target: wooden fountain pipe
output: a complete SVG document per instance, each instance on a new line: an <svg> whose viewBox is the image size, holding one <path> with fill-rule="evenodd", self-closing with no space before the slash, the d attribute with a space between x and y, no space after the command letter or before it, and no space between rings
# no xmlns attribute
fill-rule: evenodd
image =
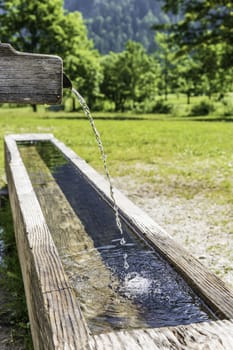
<svg viewBox="0 0 233 350"><path fill-rule="evenodd" d="M72 88L71 84L68 79L63 73L63 64L62 59L58 56L17 52L10 44L4 43L0 43L0 103L11 103L48 104L60 104L62 99L63 89L65 87Z"/></svg>

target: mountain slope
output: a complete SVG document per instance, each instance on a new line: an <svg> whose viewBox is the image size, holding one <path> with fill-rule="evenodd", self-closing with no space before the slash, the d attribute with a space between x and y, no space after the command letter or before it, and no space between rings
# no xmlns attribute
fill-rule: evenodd
<svg viewBox="0 0 233 350"><path fill-rule="evenodd" d="M89 37L93 39L96 47L102 53L107 53L110 51L118 52L123 50L126 42L129 40L134 40L142 43L149 52L155 48L154 37L154 31L150 29L153 24L170 21L169 20L168 16L161 11L161 1L151 0L77 0L65 0L65 8L69 11L73 11L77 10L83 13L89 32Z"/></svg>

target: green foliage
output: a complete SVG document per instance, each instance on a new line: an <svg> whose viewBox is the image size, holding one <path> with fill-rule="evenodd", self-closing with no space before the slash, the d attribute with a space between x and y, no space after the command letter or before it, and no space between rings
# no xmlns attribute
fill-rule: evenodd
<svg viewBox="0 0 233 350"><path fill-rule="evenodd" d="M233 116L233 103L231 101L227 100L223 100L223 115L224 117L228 117Z"/></svg>
<svg viewBox="0 0 233 350"><path fill-rule="evenodd" d="M183 20L174 25L175 33L182 43L190 44L189 39L191 39L193 44L199 44L203 42L214 44L223 40L228 44L231 44L233 39L232 18L232 2L229 0L218 0L200 1L196 0L192 1L184 0L164 0L164 9L167 11L171 11L175 14L183 12L185 16ZM184 33L181 33L182 29Z"/></svg>
<svg viewBox="0 0 233 350"><path fill-rule="evenodd" d="M177 86L177 80L175 56L175 52L176 48L175 46L171 49L169 44L170 40L170 36L165 33L157 32L155 36L155 41L157 45L157 50L155 51L155 55L157 58L160 65L160 80L158 86L160 95L164 94L165 100L167 100L168 92L174 90Z"/></svg>
<svg viewBox="0 0 233 350"><path fill-rule="evenodd" d="M116 111L124 111L127 101L128 109L131 104L131 109L135 109L135 107L138 103L142 104L145 99L153 99L156 92L156 75L158 70L158 66L155 60L150 56L146 52L142 45L135 42L129 41L126 46L125 50L119 54L115 53L111 53L103 58L102 62L104 78L101 87L101 92L110 100L114 102Z"/></svg>
<svg viewBox="0 0 233 350"><path fill-rule="evenodd" d="M88 104L91 109L95 106L96 101L100 96L100 91L99 86L102 81L103 77L102 68L100 64L100 58L98 52L94 50L84 49L80 48L75 54L71 54L66 57L64 64L66 69L74 87L76 87L79 91L85 98ZM75 110L75 107L72 109Z"/></svg>
<svg viewBox="0 0 233 350"><path fill-rule="evenodd" d="M213 104L206 101L201 101L200 103L193 106L191 110L191 115L194 116L205 116L209 114L214 111L214 108Z"/></svg>
<svg viewBox="0 0 233 350"><path fill-rule="evenodd" d="M211 45L222 44L222 62L225 67L232 67L232 50L233 34L232 17L233 13L231 0L222 0L218 1L214 0L205 1L193 0L195 1L183 0L164 0L164 10L170 13L171 12L175 14L182 13L184 18L168 25L157 26L157 28L164 29L173 34L173 39L178 45L180 49L180 54L200 47L200 45Z"/></svg>
<svg viewBox="0 0 233 350"><path fill-rule="evenodd" d="M0 20L1 25L0 29L1 39L4 42L10 42L16 49L30 52L53 53L63 53L62 41L66 38L65 28L61 25L64 24L64 13L62 7L62 0L44 0L39 2L35 0L29 2L26 0L20 0L14 1L10 0L0 1L0 7L1 11Z"/></svg>
<svg viewBox="0 0 233 350"><path fill-rule="evenodd" d="M73 0L65 0L65 7L70 11L78 10L82 12L86 21L88 28L90 37L94 40L95 45L102 54L106 54L111 51L120 52L124 49L126 42L130 40L140 42L145 47L147 51L151 52L155 49L154 34L151 28L154 23L166 22L170 19L161 10L161 5L159 1L149 0L118 0L117 2L113 0L81 0L77 1Z"/></svg>
<svg viewBox="0 0 233 350"><path fill-rule="evenodd" d="M177 61L177 77L178 91L186 94L187 98L187 104L190 104L192 95L200 93L200 88L201 78L200 76L198 63L195 60L191 55L187 55L182 57Z"/></svg>
<svg viewBox="0 0 233 350"><path fill-rule="evenodd" d="M152 112L162 114L169 114L171 113L173 108L172 104L171 104L166 101L162 100L158 100L154 106L152 110Z"/></svg>

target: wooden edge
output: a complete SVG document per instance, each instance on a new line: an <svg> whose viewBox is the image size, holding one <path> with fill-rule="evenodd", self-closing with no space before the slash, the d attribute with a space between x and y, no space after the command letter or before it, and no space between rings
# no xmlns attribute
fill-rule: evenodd
<svg viewBox="0 0 233 350"><path fill-rule="evenodd" d="M143 349L150 350L199 350L203 349L208 350L231 350L233 342L233 325L232 321L225 321L205 322L182 326L153 329L145 329L126 331L113 332L94 336L92 340L92 345L99 350L108 350L106 349L116 350L120 349L125 350L139 350Z"/></svg>
<svg viewBox="0 0 233 350"><path fill-rule="evenodd" d="M29 141L41 141L45 140L48 141L55 138L54 137L53 134L49 133L29 133L25 134L13 134L5 135L4 139L8 142Z"/></svg>
<svg viewBox="0 0 233 350"><path fill-rule="evenodd" d="M58 253L51 236L26 170L21 159L14 137L9 135L5 137L5 149L6 169L11 206L13 215L16 239L21 268L23 277L30 321L32 329L33 342L36 349L89 349L89 331L87 327L79 305L62 266Z"/></svg>
<svg viewBox="0 0 233 350"><path fill-rule="evenodd" d="M41 54L35 53L31 53L21 52L16 50L8 43L0 43L0 55L1 57L8 56L29 56L44 59L44 58L49 59L56 60L63 64L62 58L56 55Z"/></svg>

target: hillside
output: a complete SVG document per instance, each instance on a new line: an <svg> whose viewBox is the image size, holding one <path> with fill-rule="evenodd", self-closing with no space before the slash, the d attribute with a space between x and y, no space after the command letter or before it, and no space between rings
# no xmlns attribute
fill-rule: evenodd
<svg viewBox="0 0 233 350"><path fill-rule="evenodd" d="M105 0L65 0L65 8L69 11L73 11L78 10L82 13L88 27L89 37L93 39L96 47L101 53L107 53L110 51L118 52L123 50L126 42L131 39L142 43L146 49L150 52L155 48L154 39L154 31L150 29L152 25L157 23L166 22L170 19L161 10L161 1L157 0Z"/></svg>

